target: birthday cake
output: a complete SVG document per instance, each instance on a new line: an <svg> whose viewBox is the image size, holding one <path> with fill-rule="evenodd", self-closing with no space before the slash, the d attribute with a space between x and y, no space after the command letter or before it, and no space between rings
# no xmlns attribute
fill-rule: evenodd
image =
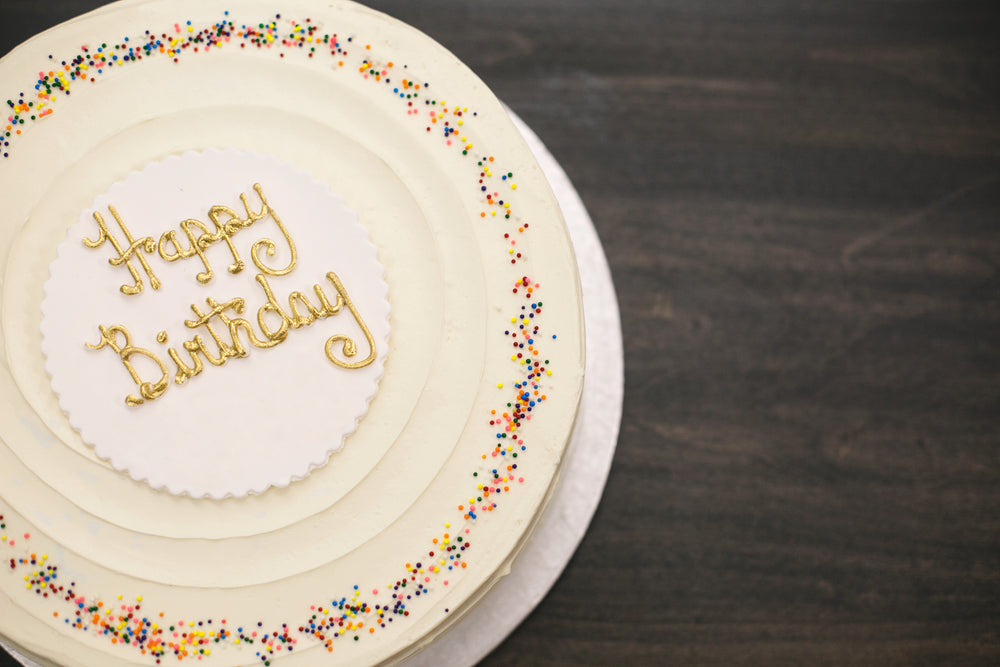
<svg viewBox="0 0 1000 667"><path fill-rule="evenodd" d="M563 220L545 178L497 99L456 58L421 32L351 2L264 1L125 0L73 20L31 39L1 59L0 173L2 288L0 303L0 638L42 665L111 665L193 660L219 666L378 664L399 662L435 640L488 593L523 547L555 481L576 414L583 378L582 306L574 256Z"/></svg>

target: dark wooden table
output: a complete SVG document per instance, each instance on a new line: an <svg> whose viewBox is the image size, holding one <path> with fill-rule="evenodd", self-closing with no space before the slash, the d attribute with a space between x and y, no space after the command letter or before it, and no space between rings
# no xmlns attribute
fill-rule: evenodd
<svg viewBox="0 0 1000 667"><path fill-rule="evenodd" d="M624 322L627 388L622 435L603 503L583 544L554 591L485 665L566 664L997 664L1000 660L1000 36L1000 11L995 2L900 1L896 2L615 2L536 0L491 3L383 0L371 4L429 33L471 66L541 136L572 178L594 218L614 271ZM31 34L101 2L2 0L0 53Z"/></svg>

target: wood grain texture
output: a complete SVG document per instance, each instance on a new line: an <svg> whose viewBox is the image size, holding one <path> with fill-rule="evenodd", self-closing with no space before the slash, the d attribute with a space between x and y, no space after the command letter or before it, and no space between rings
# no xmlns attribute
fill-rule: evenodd
<svg viewBox="0 0 1000 667"><path fill-rule="evenodd" d="M594 218L614 272L624 320L627 384L622 436L605 497L587 536L561 580L533 615L483 665L831 664L997 664L1000 660L1000 39L1000 12L994 3L905 0L836 3L765 0L757 3L527 0L494 3L382 0L371 4L429 33L467 63L535 130L567 170ZM86 2L3 0L0 52L30 34L79 12Z"/></svg>

